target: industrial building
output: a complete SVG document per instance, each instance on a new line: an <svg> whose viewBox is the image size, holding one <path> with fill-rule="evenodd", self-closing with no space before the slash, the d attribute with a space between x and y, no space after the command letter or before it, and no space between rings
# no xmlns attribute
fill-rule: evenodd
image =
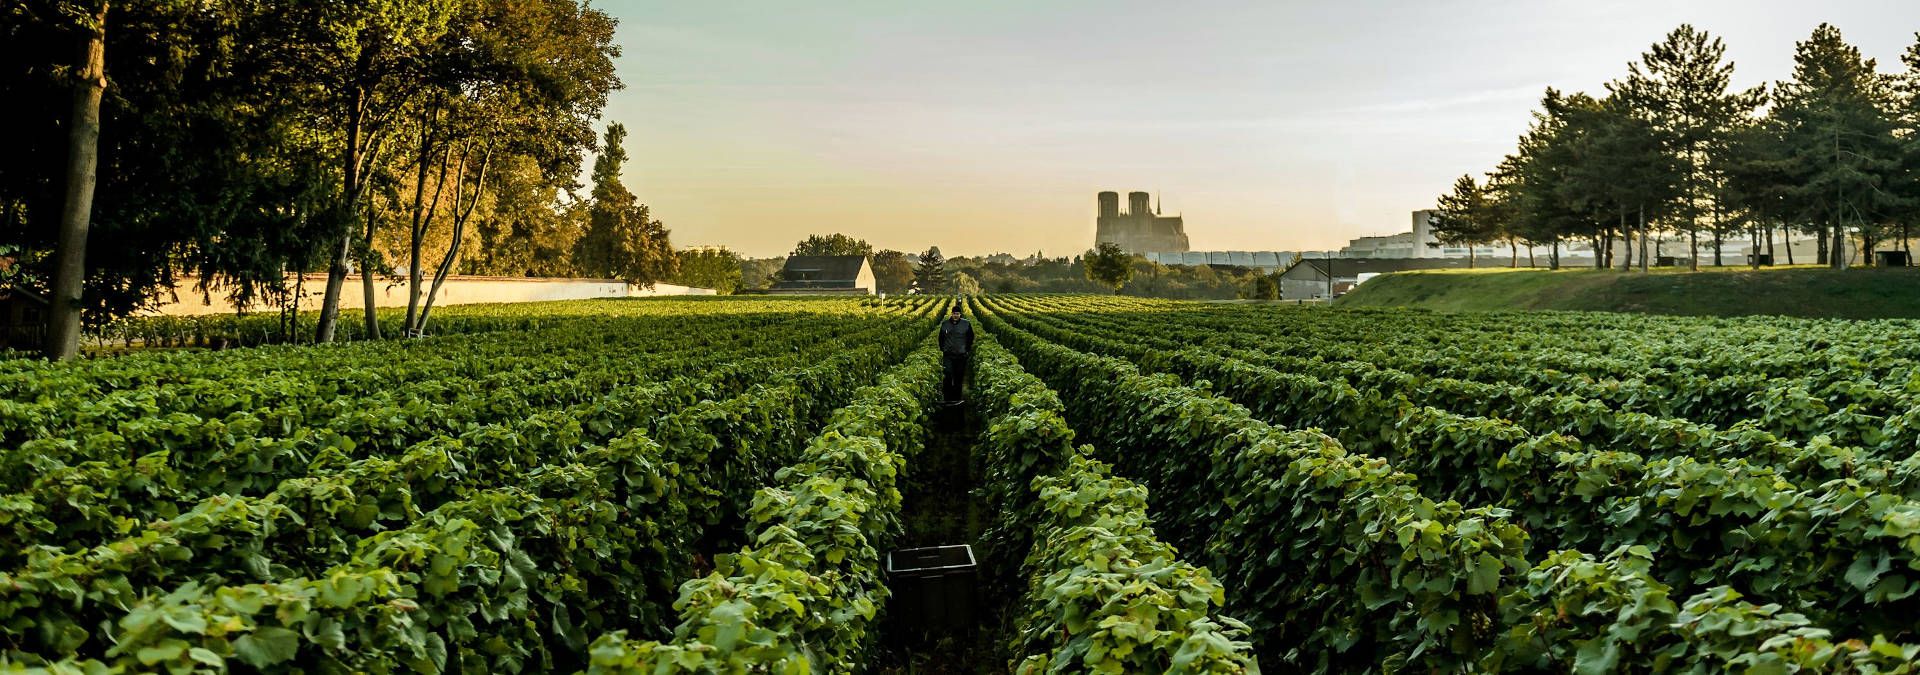
<svg viewBox="0 0 1920 675"><path fill-rule="evenodd" d="M1190 248L1189 239L1184 230L1183 219L1179 216L1162 216L1152 207L1150 193L1137 191L1129 193L1128 212L1120 212L1118 192L1104 191L1097 195L1096 244L1116 243L1124 252L1138 254L1152 252L1187 252Z"/></svg>
<svg viewBox="0 0 1920 675"><path fill-rule="evenodd" d="M1295 252L1272 251L1189 251L1185 252L1151 252L1142 254L1145 259L1162 265L1207 266L1229 266L1255 269L1265 272L1274 272L1284 269L1299 256Z"/></svg>

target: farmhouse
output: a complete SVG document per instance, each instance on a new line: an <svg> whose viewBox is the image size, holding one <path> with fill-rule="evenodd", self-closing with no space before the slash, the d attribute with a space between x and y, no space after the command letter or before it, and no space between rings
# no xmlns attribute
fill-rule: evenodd
<svg viewBox="0 0 1920 675"><path fill-rule="evenodd" d="M877 286L869 259L865 256L793 256L786 259L781 275L782 280L771 287L768 292L772 294L797 294L872 295Z"/></svg>
<svg viewBox="0 0 1920 675"><path fill-rule="evenodd" d="M1280 275L1281 298L1288 300L1322 299L1345 292L1361 280L1361 275L1375 275L1409 270L1467 268L1470 260L1462 258L1316 258L1298 260Z"/></svg>

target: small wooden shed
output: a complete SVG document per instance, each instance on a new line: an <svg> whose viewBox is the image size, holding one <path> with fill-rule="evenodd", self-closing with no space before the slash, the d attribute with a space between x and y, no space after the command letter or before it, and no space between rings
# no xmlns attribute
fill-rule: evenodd
<svg viewBox="0 0 1920 675"><path fill-rule="evenodd" d="M47 298L27 289L0 287L0 349L26 350L37 349L44 343L49 317L50 304Z"/></svg>

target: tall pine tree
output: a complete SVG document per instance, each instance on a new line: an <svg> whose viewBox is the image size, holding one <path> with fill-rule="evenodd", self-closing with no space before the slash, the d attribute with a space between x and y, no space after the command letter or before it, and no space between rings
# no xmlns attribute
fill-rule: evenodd
<svg viewBox="0 0 1920 675"><path fill-rule="evenodd" d="M1435 238L1442 243L1466 246L1468 252L1469 269L1476 266L1475 247L1492 241L1499 235L1489 214L1487 194L1471 175L1463 175L1455 181L1450 192L1439 197L1436 208L1431 215L1430 228Z"/></svg>
<svg viewBox="0 0 1920 675"><path fill-rule="evenodd" d="M1827 265L1844 270L1851 256L1846 252L1850 229L1857 230L1864 243L1872 244L1879 223L1898 205L1887 187L1900 171L1901 151L1889 107L1892 96L1873 59L1864 58L1858 48L1846 42L1837 28L1822 23L1807 40L1797 43L1793 79L1777 84L1778 100L1772 118L1780 128L1788 201L1796 206L1792 217L1818 224L1827 242ZM1871 263L1871 251L1866 251L1864 262Z"/></svg>
<svg viewBox="0 0 1920 675"><path fill-rule="evenodd" d="M918 267L915 271L915 283L921 295L945 294L950 290L947 276L944 267L944 258L936 245L928 249L921 257Z"/></svg>
<svg viewBox="0 0 1920 675"><path fill-rule="evenodd" d="M587 230L576 246L575 261L581 272L593 276L620 279L632 284L650 286L675 274L678 268L678 258L672 247L668 231L661 222L651 217L650 212L623 184L620 177L627 155L623 147L626 131L622 125L615 123L609 126L605 136L605 146L594 164L592 173L593 187Z"/></svg>
<svg viewBox="0 0 1920 675"><path fill-rule="evenodd" d="M1673 226L1689 235L1691 267L1698 268L1698 236L1703 226L1716 233L1720 231L1721 179L1709 158L1727 143L1733 130L1762 103L1763 89L1736 92L1729 89L1735 64L1725 60L1725 46L1720 39L1684 23L1647 51L1638 63L1630 63L1628 77L1611 87L1635 109L1647 115L1678 167L1681 181L1671 212Z"/></svg>

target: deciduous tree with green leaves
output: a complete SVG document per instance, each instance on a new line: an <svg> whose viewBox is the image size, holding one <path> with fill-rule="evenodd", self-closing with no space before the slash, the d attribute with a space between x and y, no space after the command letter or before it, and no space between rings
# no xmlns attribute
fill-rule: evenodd
<svg viewBox="0 0 1920 675"><path fill-rule="evenodd" d="M1086 279L1116 291L1130 281L1133 275L1133 256L1111 242L1102 242L1082 256Z"/></svg>
<svg viewBox="0 0 1920 675"><path fill-rule="evenodd" d="M954 293L961 296L977 296L983 294L980 284L973 276L963 272L955 272L952 277L952 284Z"/></svg>
<svg viewBox="0 0 1920 675"><path fill-rule="evenodd" d="M835 233L828 235L811 235L796 245L790 256L867 256L873 254L873 248L868 242L842 234Z"/></svg>
<svg viewBox="0 0 1920 675"><path fill-rule="evenodd" d="M879 292L892 294L903 293L913 285L915 270L903 252L892 250L882 250L872 256L871 263Z"/></svg>
<svg viewBox="0 0 1920 675"><path fill-rule="evenodd" d="M738 254L723 248L703 248L678 252L678 270L672 278L673 283L698 288L710 288L723 295L733 294L742 284L742 259Z"/></svg>
<svg viewBox="0 0 1920 675"><path fill-rule="evenodd" d="M339 169L339 192L328 214L336 229L339 243L330 267L315 337L319 342L331 342L349 261L357 249L369 335L378 335L372 267L373 220L366 216L367 199L377 165L392 148L388 142L399 127L398 119L410 102L425 91L419 80L424 57L445 33L464 0L368 0L348 3L301 3L287 19L300 28L298 50L306 55L305 71L311 75L309 94L314 131L329 138L328 149Z"/></svg>

